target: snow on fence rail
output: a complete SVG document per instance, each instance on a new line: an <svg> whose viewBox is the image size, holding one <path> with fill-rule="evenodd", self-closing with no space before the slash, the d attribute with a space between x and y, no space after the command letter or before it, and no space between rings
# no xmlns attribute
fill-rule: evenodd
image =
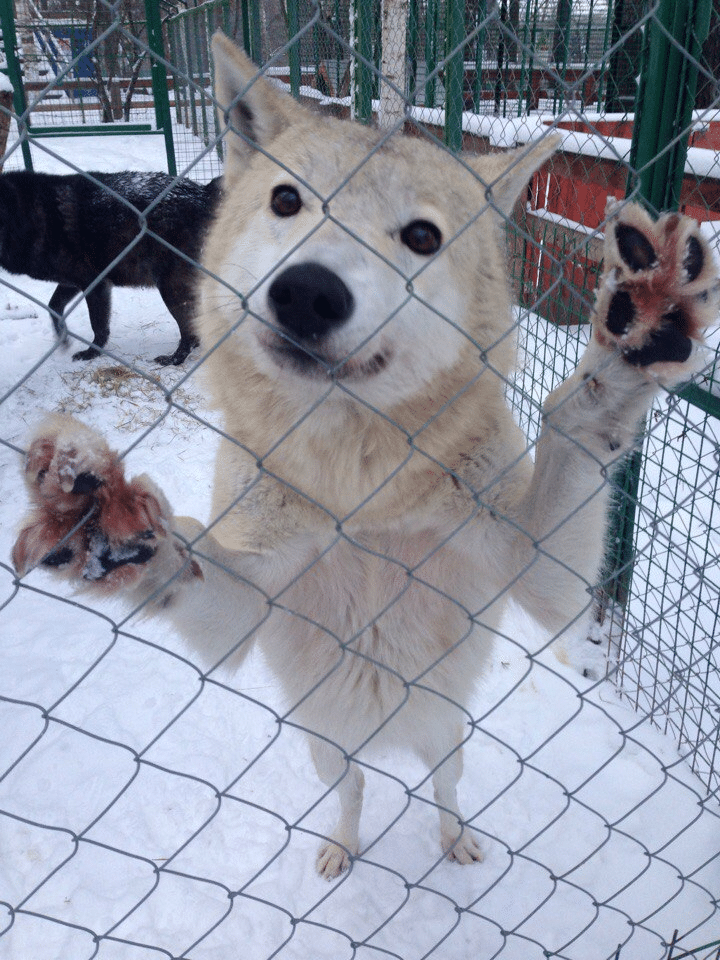
<svg viewBox="0 0 720 960"><path fill-rule="evenodd" d="M99 428L125 454L130 472L154 472L179 513L209 516L212 463L222 431L201 384L201 356L180 368L156 368L146 358L164 350L176 332L155 290L116 290L107 355L80 366L54 341L45 308L53 286L1 272L0 314L6 346L0 383L0 952L1 960L227 960L371 960L541 960L672 960L717 958L720 944L720 664L717 653L720 601L720 403L713 375L657 403L648 422L638 489L632 579L623 603L602 602L587 620L554 643L516 609L501 626L495 658L469 716L461 792L471 827L481 833L486 861L466 870L438 858L427 771L408 757L381 753L363 765L369 788L360 855L344 879L329 888L311 867L315 846L333 815L334 797L314 778L305 742L262 659L254 657L239 674L203 669L171 631L111 604L86 604L38 574L18 580L8 560L18 520L25 510L19 475L28 435L43 409L64 410ZM466 148L496 150L522 142L547 125L567 131L563 149L534 180L508 227L511 277L517 296L518 372L507 386L507 397L531 444L537 436L541 398L573 368L588 336L587 318L599 269L606 198L626 196L633 120L583 113L578 91L605 89L626 40L629 65L640 25L623 23L590 66L563 70L522 33L523 52L553 84L559 115L461 116ZM167 45L180 165L202 181L221 168L208 97L208 15L269 56L265 43L283 27L270 2L257 24L242 18L254 6L214 0L173 20L184 32ZM36 141L31 148L36 170L163 169L166 156L157 137L87 137ZM716 241L720 214L716 117L705 109L693 118L680 202ZM346 4L300 7L305 40L324 35L335 59L352 59L339 17L350 15ZM486 26L493 41L512 39L513 24L502 19L504 6L467 3L466 25L473 44ZM409 132L443 140L445 114L417 104L407 111ZM620 24L622 4L575 4L588 31L593 8L607 26ZM10 121L5 170L21 163L16 119L6 98L0 111ZM87 313L83 301L72 304L67 320L72 339L87 340ZM352 106L333 90L303 91L333 113ZM410 14L441 25L439 2L409 3ZM133 33L114 7L108 29ZM662 12L656 3L642 13L646 25ZM505 60L503 79L522 85ZM706 78L712 67L688 56ZM189 26L202 15L204 27L195 35ZM136 36L151 61L158 53Z"/></svg>

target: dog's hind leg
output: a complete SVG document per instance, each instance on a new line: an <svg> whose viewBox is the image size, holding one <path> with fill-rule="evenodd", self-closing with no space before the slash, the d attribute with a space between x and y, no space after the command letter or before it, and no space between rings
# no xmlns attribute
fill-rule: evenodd
<svg viewBox="0 0 720 960"><path fill-rule="evenodd" d="M199 339L195 332L194 319L196 305L191 286L184 275L181 279L171 276L158 282L158 289L167 308L177 322L180 332L180 341L174 354L156 356L154 361L164 366L182 364L192 350L199 345ZM186 274L190 268L183 265L183 269Z"/></svg>
<svg viewBox="0 0 720 960"><path fill-rule="evenodd" d="M99 355L101 349L107 342L109 335L109 321L111 305L111 281L101 280L92 289L86 292L85 296L91 325L94 337L92 346L73 354L73 360L90 360Z"/></svg>
<svg viewBox="0 0 720 960"><path fill-rule="evenodd" d="M59 284L53 294L49 302L48 307L54 330L56 336L61 343L65 344L68 339L68 334L66 325L64 321L64 312L66 307L70 300L80 292L78 287L63 284Z"/></svg>
<svg viewBox="0 0 720 960"><path fill-rule="evenodd" d="M463 767L461 740L461 729L453 723L438 728L432 742L428 741L419 746L419 754L431 769L435 803L438 809L440 821L441 845L448 858L463 865L483 860L483 854L471 830L464 822L458 806L457 785L462 775Z"/></svg>
<svg viewBox="0 0 720 960"><path fill-rule="evenodd" d="M319 851L316 864L318 873L327 880L333 880L349 867L352 859L359 850L359 825L363 799L364 775L357 765L345 757L338 747L313 737L310 742L312 757L320 780L327 786L336 788L340 803L340 816L335 829Z"/></svg>

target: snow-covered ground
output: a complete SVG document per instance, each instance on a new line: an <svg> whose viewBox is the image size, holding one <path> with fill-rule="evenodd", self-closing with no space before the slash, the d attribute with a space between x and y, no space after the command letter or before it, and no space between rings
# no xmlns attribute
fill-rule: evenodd
<svg viewBox="0 0 720 960"><path fill-rule="evenodd" d="M17 585L8 559L17 524L25 509L20 450L43 410L68 410L100 429L127 455L129 472L151 472L179 512L207 518L216 438L201 382L188 362L183 369L158 369L149 358L174 347L178 330L155 291L115 290L108 357L80 366L55 345L44 309L53 286L2 274L0 309L5 357L0 370L0 956L4 960L156 960L161 957L194 960L381 960L492 960L536 960L550 956L586 960L612 958L622 943L621 960L661 960L676 928L687 949L720 938L720 807L680 758L674 742L628 706L605 676L603 652L579 634L553 645L517 610L507 619L494 662L473 703L459 801L482 838L484 863L463 868L440 859L427 772L406 755L380 754L366 771L367 789L361 836L364 854L347 876L329 886L313 870L318 837L335 818L335 799L319 785L302 736L286 721L275 681L257 656L236 675L204 675L193 656L161 622L128 620L120 606L79 603L42 572ZM61 172L65 156L82 170L165 169L160 137L49 140L36 152L37 168ZM562 334L529 317L526 356L567 348ZM71 330L89 337L86 310L81 304L69 320Z"/></svg>

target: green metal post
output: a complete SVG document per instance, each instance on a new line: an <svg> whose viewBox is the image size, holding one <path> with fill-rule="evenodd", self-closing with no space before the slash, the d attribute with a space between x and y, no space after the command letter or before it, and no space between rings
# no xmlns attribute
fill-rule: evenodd
<svg viewBox="0 0 720 960"><path fill-rule="evenodd" d="M601 105L604 101L604 95L603 90L608 70L608 65L605 60L605 54L603 54L602 68L600 72L597 91L597 109L601 110ZM613 8L612 4L608 4L602 47L603 51L607 51L609 44L609 40L611 33L613 12ZM605 108L610 112L606 101Z"/></svg>
<svg viewBox="0 0 720 960"><path fill-rule="evenodd" d="M479 0L477 12L477 24L478 30L475 42L475 79L473 85L473 106L476 113L480 112L483 85L483 70L484 52L487 32L487 28L484 24L487 18L487 0Z"/></svg>
<svg viewBox="0 0 720 960"><path fill-rule="evenodd" d="M518 116L522 116L523 106L523 93L525 97L525 109L528 114L533 106L532 101L533 95L532 86L534 62L533 53L535 47L538 13L538 0L535 0L531 28L530 24L532 3L528 2L526 8L523 35L523 48L521 74L518 89ZM526 58L525 46L528 45L529 38L530 55Z"/></svg>
<svg viewBox="0 0 720 960"><path fill-rule="evenodd" d="M241 7L242 39L245 52L250 56L252 48L251 42L250 15L249 4L248 0L242 0Z"/></svg>
<svg viewBox="0 0 720 960"><path fill-rule="evenodd" d="M299 19L298 0L287 0L287 16L289 49L288 54L290 74L290 86L292 95L297 98L299 94L301 79L300 42L296 39L299 29Z"/></svg>
<svg viewBox="0 0 720 960"><path fill-rule="evenodd" d="M174 177L177 173L169 100L167 71L164 63L165 57L161 20L158 0L145 0L145 6L149 46L151 51L151 78L157 127L163 131L165 142L168 171Z"/></svg>
<svg viewBox="0 0 720 960"><path fill-rule="evenodd" d="M418 60L419 30L419 19L418 0L410 0L408 14L407 41L407 54L408 70L407 87L412 104L416 103L417 64Z"/></svg>
<svg viewBox="0 0 720 960"><path fill-rule="evenodd" d="M445 107L445 122L444 141L451 150L458 152L462 149L462 125L464 74L465 4L465 0L446 0L446 43L445 76L446 84Z"/></svg>
<svg viewBox="0 0 720 960"><path fill-rule="evenodd" d="M642 61L643 65L637 97L630 158L631 171L626 195L637 195L653 212L678 209L697 83L697 62L709 28L712 0L661 0L656 16L648 25ZM608 546L603 576L605 593L611 599L624 606L629 595L633 566L635 516L642 460L642 455L639 449L630 456L614 478L615 500L610 519Z"/></svg>
<svg viewBox="0 0 720 960"><path fill-rule="evenodd" d="M661 0L656 16L648 25L644 55L646 67L641 76L630 160L632 169L639 172L639 192L648 205L657 210L678 209L688 145L688 135L697 87L697 63L701 56L702 45L708 34L713 0Z"/></svg>
<svg viewBox="0 0 720 960"><path fill-rule="evenodd" d="M250 54L252 58L258 65L262 65L264 61L262 47L262 38L259 0L249 0L250 12L250 37L251 49Z"/></svg>
<svg viewBox="0 0 720 960"><path fill-rule="evenodd" d="M0 23L6 60L8 76L13 88L13 100L14 110L18 120L19 133L21 140L21 149L26 170L32 171L33 167L29 144L26 133L29 128L29 119L26 114L27 106L24 91L22 73L17 53L17 37L16 37L13 0L0 0Z"/></svg>
<svg viewBox="0 0 720 960"><path fill-rule="evenodd" d="M572 10L572 0L558 0L556 27L553 38L552 61L563 82L560 88L561 92L559 96L555 93L553 111L556 114L562 111L564 97L563 92L567 71L570 29Z"/></svg>
<svg viewBox="0 0 720 960"><path fill-rule="evenodd" d="M437 79L435 72L437 65L438 8L438 0L427 0L426 11L425 52L426 75L424 101L426 106L431 108L435 107L435 94Z"/></svg>

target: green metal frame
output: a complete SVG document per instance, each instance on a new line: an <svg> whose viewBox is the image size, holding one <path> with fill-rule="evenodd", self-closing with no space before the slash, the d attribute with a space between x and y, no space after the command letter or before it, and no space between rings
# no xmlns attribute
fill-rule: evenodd
<svg viewBox="0 0 720 960"><path fill-rule="evenodd" d="M7 73L13 88L13 105L17 119L24 163L27 170L32 170L32 161L28 138L27 107L22 79L22 73L17 52L18 47L16 33L13 0L0 0L0 25L2 29L3 41L7 66Z"/></svg>
<svg viewBox="0 0 720 960"><path fill-rule="evenodd" d="M165 61L159 0L145 0L145 7L151 65L151 81L155 106L156 130L149 124L85 124L46 126L35 126L31 120L25 95L15 27L15 14L13 0L0 0L0 19L7 63L7 73L13 88L13 103L18 125L24 164L27 170L33 170L30 142L35 139L58 137L74 137L94 135L164 135L168 172L173 175L177 173L176 167L169 100L167 71Z"/></svg>

